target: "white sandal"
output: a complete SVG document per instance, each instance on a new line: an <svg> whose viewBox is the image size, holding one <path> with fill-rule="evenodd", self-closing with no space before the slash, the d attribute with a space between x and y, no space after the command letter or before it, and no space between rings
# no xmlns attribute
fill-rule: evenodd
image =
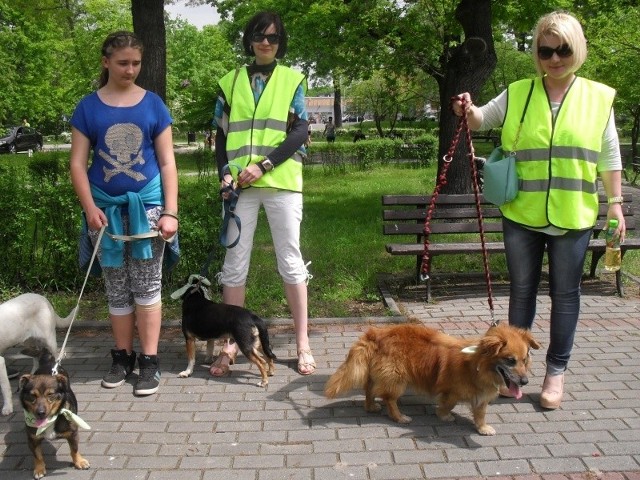
<svg viewBox="0 0 640 480"><path fill-rule="evenodd" d="M300 375L310 375L314 373L316 368L316 364L314 358L310 349L301 349L297 351L298 357L298 361L297 370Z"/></svg>

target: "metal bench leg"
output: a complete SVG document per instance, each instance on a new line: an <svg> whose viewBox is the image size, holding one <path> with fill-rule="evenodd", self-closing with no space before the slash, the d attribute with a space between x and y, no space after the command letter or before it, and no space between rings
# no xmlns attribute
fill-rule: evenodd
<svg viewBox="0 0 640 480"><path fill-rule="evenodd" d="M624 297L624 288L622 280L622 271L621 269L617 271L616 272L616 288L617 292L620 297Z"/></svg>
<svg viewBox="0 0 640 480"><path fill-rule="evenodd" d="M604 254L604 252L600 252L594 251L592 253L589 278L595 278L596 271L597 265L600 259Z"/></svg>

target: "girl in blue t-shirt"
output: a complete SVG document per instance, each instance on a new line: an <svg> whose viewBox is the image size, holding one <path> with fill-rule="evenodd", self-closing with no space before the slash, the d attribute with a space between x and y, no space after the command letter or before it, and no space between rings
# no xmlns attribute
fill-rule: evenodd
<svg viewBox="0 0 640 480"><path fill-rule="evenodd" d="M111 368L102 380L102 387L112 388L122 385L135 366L136 354L133 349L135 327L139 334L141 352L138 358L139 374L134 390L135 395L149 395L158 391L160 372L157 354L161 324L161 286L163 255L166 241L173 238L178 229L177 172L173 150L172 120L167 108L157 95L134 84L140 72L143 46L132 32L120 31L108 35L102 47L100 88L80 101L71 119L72 139L70 166L72 183L80 201L90 236L95 244L102 226L106 227L97 255L104 279L115 346L111 351L113 362ZM158 237L126 243L110 238L112 234L135 235L154 230L160 232Z"/></svg>

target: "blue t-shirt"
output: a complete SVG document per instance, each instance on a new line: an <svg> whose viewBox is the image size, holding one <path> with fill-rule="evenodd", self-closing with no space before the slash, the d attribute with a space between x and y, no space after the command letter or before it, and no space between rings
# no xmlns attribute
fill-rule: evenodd
<svg viewBox="0 0 640 480"><path fill-rule="evenodd" d="M172 119L166 106L159 96L148 90L139 103L130 107L112 107L102 102L96 92L86 96L78 104L71 119L71 124L89 139L93 152L92 161L88 171L89 182L113 197L128 192L139 192L148 182L159 174L159 166L154 146L154 139L172 123Z"/></svg>

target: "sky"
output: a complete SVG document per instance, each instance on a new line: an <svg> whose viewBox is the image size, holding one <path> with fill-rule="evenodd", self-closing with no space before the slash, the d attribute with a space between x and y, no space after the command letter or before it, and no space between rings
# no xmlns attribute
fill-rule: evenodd
<svg viewBox="0 0 640 480"><path fill-rule="evenodd" d="M172 18L180 17L196 27L201 28L205 25L214 24L218 23L219 17L215 9L210 4L194 7L186 7L186 0L182 0L170 5L165 5L165 9Z"/></svg>

